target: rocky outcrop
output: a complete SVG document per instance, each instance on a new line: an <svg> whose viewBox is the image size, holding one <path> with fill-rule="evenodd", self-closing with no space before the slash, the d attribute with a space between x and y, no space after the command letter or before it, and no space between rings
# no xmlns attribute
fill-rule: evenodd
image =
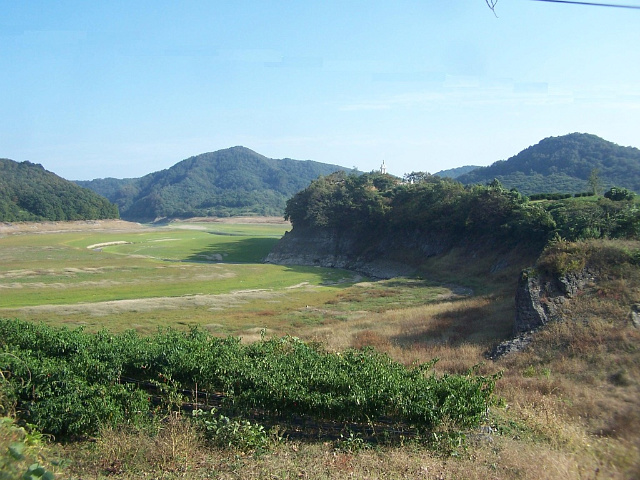
<svg viewBox="0 0 640 480"><path fill-rule="evenodd" d="M634 327L636 328L640 328L640 304L634 304L631 306L630 317L631 321Z"/></svg>
<svg viewBox="0 0 640 480"><path fill-rule="evenodd" d="M500 343L494 347L491 351L486 354L486 357L492 360L496 360L505 355L522 351L533 341L533 332L525 332L509 340Z"/></svg>
<svg viewBox="0 0 640 480"><path fill-rule="evenodd" d="M514 335L538 329L551 321L561 319L563 311L563 306L567 300L574 297L587 285L596 281L596 274L587 269L577 272L568 273L558 276L554 276L539 274L530 269L523 271L519 280L515 298L516 312L514 326Z"/></svg>
<svg viewBox="0 0 640 480"><path fill-rule="evenodd" d="M446 250L447 244L444 240L436 240L419 232L387 234L374 238L366 237L349 232L334 230L308 230L297 228L286 233L266 258L264 262L285 265L297 265L318 266L330 268L341 268L359 272L373 278L389 278L410 275L416 270L411 261L412 256L418 256L422 259L442 253Z"/></svg>
<svg viewBox="0 0 640 480"><path fill-rule="evenodd" d="M521 274L518 284L515 297L515 304L516 310L513 331L513 338L500 343L487 353L487 357L494 360L504 355L521 351L531 343L534 331L553 321L561 320L563 316L566 302L577 295L584 288L597 280L597 275L588 269L556 276L541 274L532 269L526 269Z"/></svg>

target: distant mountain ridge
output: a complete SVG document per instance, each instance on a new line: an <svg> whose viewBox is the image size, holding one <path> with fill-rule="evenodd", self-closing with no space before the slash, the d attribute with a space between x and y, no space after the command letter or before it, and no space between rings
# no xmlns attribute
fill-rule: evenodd
<svg viewBox="0 0 640 480"><path fill-rule="evenodd" d="M465 184L485 184L497 178L506 188L515 188L523 194L562 192L566 193L577 193L589 190L589 178L592 171L597 171L602 190L613 186L624 187L640 194L640 150L633 147L623 147L594 135L581 133L573 133L567 135L547 138L506 160L498 161L487 167L480 167L455 179Z"/></svg>
<svg viewBox="0 0 640 480"><path fill-rule="evenodd" d="M0 221L63 220L117 218L119 214L123 219L146 222L166 218L185 218L197 216L283 215L287 200L320 176L326 176L338 171L351 171L347 168L308 160L274 159L263 156L247 148L239 146L187 158L167 169L136 178L117 179L109 178L70 182L46 170L39 164L0 159ZM466 166L438 172L438 176L454 178L464 184L486 184L497 178L506 189L514 188L526 195L537 193L576 193L590 190L588 179L592 172L597 171L601 192L613 186L628 188L640 194L640 150L633 147L623 147L590 134L573 133L568 135L547 138L506 160L499 161L487 167Z"/></svg>
<svg viewBox="0 0 640 480"><path fill-rule="evenodd" d="M25 221L54 221L111 219L118 218L118 211L117 206L111 203L105 198L93 192L44 169L42 165L26 161L18 162L8 159L0 159L0 221L6 222Z"/></svg>
<svg viewBox="0 0 640 480"><path fill-rule="evenodd" d="M480 167L470 165L468 166L457 167L440 171L434 174L440 177L447 178L451 178L455 179L462 175L466 174Z"/></svg>
<svg viewBox="0 0 640 480"><path fill-rule="evenodd" d="M306 160L274 159L263 156L245 147L238 146L218 151L197 155L184 160L165 170L154 172L140 178L118 179L111 178L86 181L76 181L77 184L90 189L118 205L121 217L126 220L139 221L152 221L163 218L205 216L268 215L283 216L286 201L320 175L327 175L340 170L348 171L345 167Z"/></svg>

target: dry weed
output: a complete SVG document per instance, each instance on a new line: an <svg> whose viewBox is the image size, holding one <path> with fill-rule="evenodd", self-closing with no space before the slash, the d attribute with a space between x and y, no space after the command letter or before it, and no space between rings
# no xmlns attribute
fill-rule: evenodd
<svg viewBox="0 0 640 480"><path fill-rule="evenodd" d="M124 427L116 429L106 428L101 431L93 449L93 456L96 464L96 468L108 474L126 475L134 475L147 472L187 472L194 469L196 465L202 462L203 453L199 436L189 420L176 413L172 413L159 425L156 433Z"/></svg>

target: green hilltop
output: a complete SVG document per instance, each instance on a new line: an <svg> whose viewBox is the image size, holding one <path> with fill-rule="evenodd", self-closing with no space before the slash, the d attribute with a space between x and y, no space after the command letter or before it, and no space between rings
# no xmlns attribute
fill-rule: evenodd
<svg viewBox="0 0 640 480"><path fill-rule="evenodd" d="M28 162L17 162L7 159L0 159L0 221L6 222L25 221L53 221L107 219L118 218L118 211L117 206L88 189L83 188L44 169L41 165Z"/></svg>
<svg viewBox="0 0 640 480"><path fill-rule="evenodd" d="M455 179L476 169L481 167L477 166L469 165L467 166L457 167L440 171L433 174L444 178L451 178Z"/></svg>
<svg viewBox="0 0 640 480"><path fill-rule="evenodd" d="M121 217L125 220L147 222L170 218L185 218L205 216L222 217L247 215L264 216L282 216L289 199L319 177L339 171L348 172L348 168L319 162L268 158L244 147L239 146L186 158L168 169L151 173L139 178L108 178L69 182L33 163L2 160L0 183L0 217L3 221L68 220ZM601 193L614 186L625 188L640 193L640 149L623 147L589 134L572 133L568 135L547 138L506 160L496 162L488 167L461 167L440 172L439 177L450 177L465 185L487 184L497 179L506 190L514 188L524 195L559 192L567 194L593 190L588 179L596 172Z"/></svg>
<svg viewBox="0 0 640 480"><path fill-rule="evenodd" d="M152 221L163 218L183 218L203 216L214 216L223 217L245 215L279 216L283 214L288 199L297 192L308 186L311 181L322 175L327 175L339 170L348 170L343 167L311 161L267 158L247 148L240 146L194 156L180 162L168 169L152 173L140 178L120 179L109 178L75 182L98 193L118 205L122 219L137 221Z"/></svg>
<svg viewBox="0 0 640 480"><path fill-rule="evenodd" d="M640 194L640 150L632 147L623 147L591 134L573 133L567 135L547 138L506 160L498 161L487 167L480 167L455 179L464 184L485 184L497 178L507 189L515 188L524 194L560 192L565 193L578 193L590 190L589 179L592 172L596 171L600 181L600 186L604 191L614 186L627 188Z"/></svg>

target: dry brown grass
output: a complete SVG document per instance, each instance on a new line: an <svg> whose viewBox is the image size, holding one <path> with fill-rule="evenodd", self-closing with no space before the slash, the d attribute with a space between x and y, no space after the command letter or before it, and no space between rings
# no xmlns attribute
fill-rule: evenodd
<svg viewBox="0 0 640 480"><path fill-rule="evenodd" d="M408 365L417 362L426 362L439 357L436 370L453 373L464 373L474 366L484 362L484 353L497 338L505 338L511 330L513 303L511 299L487 297L456 298L418 307L367 314L345 322L333 322L301 331L299 336L310 340L319 341L332 350L370 346L386 353L396 360ZM481 370L486 373L496 371L486 365Z"/></svg>
<svg viewBox="0 0 640 480"><path fill-rule="evenodd" d="M631 479L640 476L640 372L640 332L633 328L626 317L614 319L595 317L593 299L586 295L573 300L571 310L579 319L552 324L537 334L531 346L523 353L507 357L495 363L484 361L483 355L494 333L482 332L488 317L499 324L510 310L506 301L489 297L467 298L407 309L368 314L352 320L306 329L308 338L323 336L329 348L372 346L405 363L441 358L436 368L442 372L463 373L481 361L480 373L504 372L496 390L504 405L491 408L490 422L495 430L491 436L471 436L466 449L456 458L443 456L420 445L381 446L350 453L337 449L329 442L304 443L285 441L270 452L258 458L206 447L188 425L180 422L165 425L157 437L140 437L137 433L105 432L95 445L94 457L103 459L83 468L83 478L100 478L116 468L119 478L133 478L145 472L164 478L303 478L326 479L356 478L497 479ZM598 299L598 312L617 312L622 308L614 297L605 301Z"/></svg>
<svg viewBox="0 0 640 480"><path fill-rule="evenodd" d="M201 446L187 464L169 462L153 451L154 443L140 445L140 438L124 436L120 441L121 447L146 452L151 456L118 456L125 461L112 463L98 461L98 454L102 451L100 446L86 458L82 474L83 479L149 477L154 478L285 479L293 478L314 479L404 479L408 478L485 480L490 479L594 479L601 478L622 479L635 478L639 470L633 463L633 455L638 455L638 449L630 444L616 448L615 464L600 457L597 451L611 447L597 442L585 450L575 452L542 443L534 443L504 436L473 444L458 458L435 455L421 447L409 444L401 447L383 447L351 453L338 450L329 442L310 443L285 442L272 451L258 457Z"/></svg>
<svg viewBox="0 0 640 480"><path fill-rule="evenodd" d="M116 429L107 428L102 430L94 444L86 447L79 455L75 449L69 451L75 461L71 469L86 478L101 478L108 475L131 478L153 474L179 477L188 476L188 472L195 470L204 461L205 453L201 439L188 419L176 413L168 417L156 428L155 432L132 429L126 426ZM90 471L94 476L88 477Z"/></svg>
<svg viewBox="0 0 640 480"><path fill-rule="evenodd" d="M494 430L490 436L470 432L468 446L454 459L429 450L423 445L379 446L348 454L327 441L308 442L284 441L271 452L257 458L232 451L214 449L204 444L190 426L177 417L169 419L156 436L135 432L105 430L93 446L70 454L76 462L85 462L77 470L84 479L105 477L116 472L118 479L145 476L153 478L303 478L326 479L360 478L491 479L640 479L640 330L634 328L628 318L630 303L640 301L640 276L636 267L618 263L598 284L589 287L564 305L569 313L565 321L551 324L535 334L532 344L524 351L491 363L483 355L496 341L510 336L513 320L514 272L519 259L510 257L511 265L488 279L486 272L496 259L486 259L471 267L472 282L479 284L486 278L494 294L481 290L479 295L444 298L425 305L387 310L353 311L343 317L331 309L348 300L358 305L374 297L394 296L393 288L378 292L350 291L320 307L300 310L318 317L319 323L301 326L293 333L304 339L323 342L330 351L371 346L406 364L439 358L437 372L464 373L477 364L479 374L503 373L495 389L501 401L490 409L488 422ZM454 278L466 272L457 252L431 266ZM617 247L608 244L605 253L589 252L600 265L607 265L602 259L619 258ZM274 309L265 306L257 310L256 321L273 318ZM260 326L243 330L245 341L260 339Z"/></svg>
<svg viewBox="0 0 640 480"><path fill-rule="evenodd" d="M601 282L588 288L566 305L569 312L565 321L548 325L536 334L532 345L523 353L508 357L498 363L506 373L498 385L498 391L510 406L510 411L504 414L525 424L533 436L559 451L571 453L582 462L590 462L598 468L598 476L592 468L587 478L640 478L640 331L632 326L629 318L630 298L638 298L640 282L627 266L617 266L616 271Z"/></svg>

